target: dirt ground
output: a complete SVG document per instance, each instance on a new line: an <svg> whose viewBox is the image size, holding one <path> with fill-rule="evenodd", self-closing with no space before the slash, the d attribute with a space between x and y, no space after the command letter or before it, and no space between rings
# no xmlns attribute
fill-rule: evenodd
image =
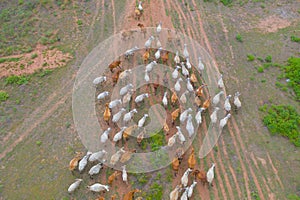
<svg viewBox="0 0 300 200"><path fill-rule="evenodd" d="M82 16L75 11L68 10L74 14L71 33L66 33L65 43L74 40L71 46L75 51L74 56L60 53L59 59L71 59L68 66L55 70L50 76L43 79L34 78L28 86L6 86L1 82L0 87L11 92L9 101L1 104L1 113L0 152L0 199L95 199L98 195L89 193L84 187L97 181L105 184L112 170L105 167L96 179L92 180L86 174L70 173L67 165L77 151L86 152L76 132L72 117L72 90L77 70L83 59L94 46L111 34L137 27L138 23L154 27L161 20L164 28L175 29L198 41L211 56L216 67L224 76L227 94L233 94L237 91L241 92L242 109L237 113L233 113L216 146L204 159L197 159L196 168L207 170L212 163L216 163L214 186L210 188L198 183L191 199L286 199L289 194L300 194L300 184L299 149L292 146L285 138L271 137L261 122L261 113L257 110L264 102L285 103L293 105L299 110L299 105L291 99L289 95L276 88L274 82L279 71L273 68L262 74L257 73L254 64L246 61L246 54L251 53L261 57L272 55L274 60L281 63L291 56L299 56L299 47L287 39L299 29L300 14L295 9L299 3L287 1L283 1L276 4L266 1L263 8L262 4L249 2L242 6L234 4L233 7L226 7L218 3L189 0L147 0L143 1L144 12L139 22L134 17L135 1L100 0L102 1L92 1L87 5L83 2L79 2L90 8L91 14ZM163 186L163 199L169 199L168 194L180 183L180 179L187 167L187 161L190 149L185 155L176 177L170 167L150 174L129 174L129 185L123 183L120 176L113 183L110 191L104 195L108 200L112 194L117 194L118 199L134 188L139 188L143 192L136 195L145 197L152 192L151 187L154 182ZM67 193L68 186L77 178L84 178L84 183L72 196ZM200 133L198 138L192 143L197 153L204 137ZM202 128L206 130L212 108L204 116ZM158 102L162 96L162 91L155 97L150 97L149 103ZM87 25L84 29L76 24L80 17ZM243 36L243 43L239 43L235 38L237 32ZM169 116L168 121L172 133L176 130L171 124ZM42 46L35 51L42 53ZM143 90L153 92L152 87ZM15 100L21 100L18 105ZM30 57L32 53L23 57ZM55 56L51 60L57 60ZM42 144L38 145L39 140Z"/></svg>

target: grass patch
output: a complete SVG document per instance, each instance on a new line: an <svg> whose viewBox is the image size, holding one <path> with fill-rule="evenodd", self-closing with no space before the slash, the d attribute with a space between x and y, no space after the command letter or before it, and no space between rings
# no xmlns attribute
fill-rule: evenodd
<svg viewBox="0 0 300 200"><path fill-rule="evenodd" d="M295 194L290 194L287 196L288 200L300 200L300 196L299 196Z"/></svg>
<svg viewBox="0 0 300 200"><path fill-rule="evenodd" d="M162 130L148 139L151 141L149 141L151 149L151 151L155 151L159 149L163 146L165 145L165 141L164 134L163 130Z"/></svg>
<svg viewBox="0 0 300 200"><path fill-rule="evenodd" d="M287 85L289 87L294 91L295 97L298 102L300 99L300 58L298 58L292 57L288 59L288 64L285 66L281 67L281 69L285 72L278 77L280 79L284 78L288 80Z"/></svg>
<svg viewBox="0 0 300 200"><path fill-rule="evenodd" d="M264 67L263 66L259 66L257 69L257 70L259 73L263 73L264 71Z"/></svg>
<svg viewBox="0 0 300 200"><path fill-rule="evenodd" d="M14 57L16 58L0 58L0 63L11 62L17 62L22 58L18 57Z"/></svg>
<svg viewBox="0 0 300 200"><path fill-rule="evenodd" d="M5 91L0 91L0 102L6 101L9 97L9 94Z"/></svg>
<svg viewBox="0 0 300 200"><path fill-rule="evenodd" d="M41 146L42 145L42 141L36 141L36 145L39 146Z"/></svg>
<svg viewBox="0 0 300 200"><path fill-rule="evenodd" d="M255 56L251 54L248 54L247 56L247 60L250 61L254 61L255 60Z"/></svg>
<svg viewBox="0 0 300 200"><path fill-rule="evenodd" d="M157 183L154 183L150 186L149 191L147 194L146 200L159 200L163 199L163 187L162 185Z"/></svg>
<svg viewBox="0 0 300 200"><path fill-rule="evenodd" d="M39 56L35 53L31 55L31 59L34 59L38 57Z"/></svg>
<svg viewBox="0 0 300 200"><path fill-rule="evenodd" d="M221 4L222 2L224 6L228 6L234 1L232 0L220 0Z"/></svg>
<svg viewBox="0 0 300 200"><path fill-rule="evenodd" d="M52 74L53 70L47 69L44 70L42 69L38 71L40 72L37 73L37 76L42 77L48 76L48 75Z"/></svg>
<svg viewBox="0 0 300 200"><path fill-rule="evenodd" d="M21 76L12 75L8 77L5 80L5 84L8 85L16 84L18 85L27 84L30 79L29 77L23 75Z"/></svg>
<svg viewBox="0 0 300 200"><path fill-rule="evenodd" d="M239 42L243 42L243 38L242 38L241 34L237 34L236 36L236 40Z"/></svg>
<svg viewBox="0 0 300 200"><path fill-rule="evenodd" d="M294 42L300 43L300 37L299 37L292 35L291 37L291 41Z"/></svg>
<svg viewBox="0 0 300 200"><path fill-rule="evenodd" d="M77 25L81 26L82 24L83 26L83 21L81 20L77 20Z"/></svg>
<svg viewBox="0 0 300 200"><path fill-rule="evenodd" d="M281 135L288 138L295 146L300 147L300 116L297 112L295 108L289 105L272 105L268 107L269 106L265 105L260 108L260 111L267 113L267 115L263 117L263 122L268 128L268 129L272 135L280 134Z"/></svg>
<svg viewBox="0 0 300 200"><path fill-rule="evenodd" d="M265 60L267 63L271 63L272 61L272 56L271 55L267 55L265 59Z"/></svg>

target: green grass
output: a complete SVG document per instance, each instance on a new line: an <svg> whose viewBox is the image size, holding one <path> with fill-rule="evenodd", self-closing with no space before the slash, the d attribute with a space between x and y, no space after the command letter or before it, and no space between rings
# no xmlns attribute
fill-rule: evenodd
<svg viewBox="0 0 300 200"><path fill-rule="evenodd" d="M295 194L290 194L287 196L288 200L300 200L300 196L299 196Z"/></svg>
<svg viewBox="0 0 300 200"><path fill-rule="evenodd" d="M153 183L150 187L148 193L147 191L147 195L146 200L159 200L163 199L163 187L162 185L157 183Z"/></svg>
<svg viewBox="0 0 300 200"><path fill-rule="evenodd" d="M0 102L6 101L9 97L9 94L5 91L0 91Z"/></svg>
<svg viewBox="0 0 300 200"><path fill-rule="evenodd" d="M260 66L257 68L257 70L259 73L263 73L264 71L264 67Z"/></svg>
<svg viewBox="0 0 300 200"><path fill-rule="evenodd" d="M254 61L255 60L255 56L251 54L248 54L247 56L247 60L250 61Z"/></svg>
<svg viewBox="0 0 300 200"><path fill-rule="evenodd" d="M82 24L83 26L83 21L81 20L77 20L77 25L81 26Z"/></svg>
<svg viewBox="0 0 300 200"><path fill-rule="evenodd" d="M220 0L221 4L222 2L224 6L228 6L234 1L232 0Z"/></svg>
<svg viewBox="0 0 300 200"><path fill-rule="evenodd" d="M265 59L265 60L267 63L271 63L272 61L272 56L271 55L267 55Z"/></svg>
<svg viewBox="0 0 300 200"><path fill-rule="evenodd" d="M243 42L243 38L242 38L241 34L237 34L236 37L235 37L238 42Z"/></svg>
<svg viewBox="0 0 300 200"><path fill-rule="evenodd" d="M18 57L14 57L16 58L0 58L0 63L11 62L17 62L22 58Z"/></svg>
<svg viewBox="0 0 300 200"><path fill-rule="evenodd" d="M23 76L25 75L20 76L12 75L10 76L5 79L5 83L6 85L15 84L19 85L26 84L27 84L30 79L28 76Z"/></svg>
<svg viewBox="0 0 300 200"><path fill-rule="evenodd" d="M291 41L294 42L300 43L300 37L299 37L292 35L291 37Z"/></svg>
<svg viewBox="0 0 300 200"><path fill-rule="evenodd" d="M39 56L35 53L31 55L31 59L34 59L38 57Z"/></svg>
<svg viewBox="0 0 300 200"><path fill-rule="evenodd" d="M289 79L287 86L291 88L294 91L296 100L299 101L300 99L300 58L299 58L292 57L288 59L287 65L282 67L283 72L284 73L280 75L279 79L282 78Z"/></svg>
<svg viewBox="0 0 300 200"><path fill-rule="evenodd" d="M297 112L295 108L289 105L272 105L268 107L269 106L265 105L261 107L260 106L260 111L262 111L266 113L266 114L263 118L263 122L268 128L268 129L272 135L280 134L281 135L288 138L295 146L300 147L300 116Z"/></svg>

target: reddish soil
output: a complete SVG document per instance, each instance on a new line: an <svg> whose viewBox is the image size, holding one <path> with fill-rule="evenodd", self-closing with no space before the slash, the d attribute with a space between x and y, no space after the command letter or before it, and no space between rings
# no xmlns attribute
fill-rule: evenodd
<svg viewBox="0 0 300 200"><path fill-rule="evenodd" d="M5 57L3 58L20 58L20 60L16 62L8 62L0 63L0 78L12 75L14 75L31 74L35 72L40 69L51 69L65 66L66 65L68 61L72 59L72 57L69 53L66 54L56 49L49 50L46 46L40 45L37 45L36 49L29 53L24 54ZM33 59L32 55L36 55L35 59L34 57Z"/></svg>

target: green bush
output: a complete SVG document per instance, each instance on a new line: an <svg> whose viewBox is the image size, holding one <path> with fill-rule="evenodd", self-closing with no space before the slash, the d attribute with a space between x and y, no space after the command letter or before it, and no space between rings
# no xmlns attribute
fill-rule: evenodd
<svg viewBox="0 0 300 200"><path fill-rule="evenodd" d="M283 67L283 69L285 72L285 78L288 79L289 79L289 81L287 85L292 88L296 96L296 100L300 101L300 58L296 58L292 57L288 59L288 65Z"/></svg>
<svg viewBox="0 0 300 200"><path fill-rule="evenodd" d="M255 60L255 56L251 54L248 54L247 56L247 60L250 61L254 61Z"/></svg>
<svg viewBox="0 0 300 200"><path fill-rule="evenodd" d="M20 57L14 57L16 58L12 57L14 58L0 58L0 63L9 62L18 62L20 59Z"/></svg>
<svg viewBox="0 0 300 200"><path fill-rule="evenodd" d="M271 55L267 55L265 59L266 62L271 63L272 61L272 56Z"/></svg>
<svg viewBox="0 0 300 200"><path fill-rule="evenodd" d="M295 42L300 43L300 37L292 36L291 37L291 41Z"/></svg>
<svg viewBox="0 0 300 200"><path fill-rule="evenodd" d="M43 70L37 75L40 77L44 77L51 74L53 71L54 70L46 69L44 70Z"/></svg>
<svg viewBox="0 0 300 200"><path fill-rule="evenodd" d="M31 59L34 59L38 57L39 56L35 53L31 55Z"/></svg>
<svg viewBox="0 0 300 200"><path fill-rule="evenodd" d="M0 102L6 101L9 97L9 94L5 91L0 91Z"/></svg>
<svg viewBox="0 0 300 200"><path fill-rule="evenodd" d="M220 0L221 3L223 3L223 5L227 6L231 4L233 0Z"/></svg>
<svg viewBox="0 0 300 200"><path fill-rule="evenodd" d="M259 66L257 69L257 70L259 73L263 73L264 71L264 67L263 66Z"/></svg>
<svg viewBox="0 0 300 200"><path fill-rule="evenodd" d="M30 78L23 75L21 76L12 75L10 76L5 79L5 83L6 85L11 84L16 84L18 85L27 84Z"/></svg>
<svg viewBox="0 0 300 200"><path fill-rule="evenodd" d="M300 196L299 196L295 194L290 194L287 196L288 200L300 200Z"/></svg>
<svg viewBox="0 0 300 200"><path fill-rule="evenodd" d="M263 117L263 122L268 128L268 129L272 135L279 134L285 137L289 138L289 139L295 146L300 147L300 115L297 113L295 108L289 105L272 105L267 108L261 109L260 110L264 110L268 114L267 115Z"/></svg>
<svg viewBox="0 0 300 200"><path fill-rule="evenodd" d="M158 133L154 135L149 138L150 141L149 141L151 148L152 151L155 151L159 149L163 146L165 145L165 140L164 133L165 132L162 131L158 132Z"/></svg>
<svg viewBox="0 0 300 200"><path fill-rule="evenodd" d="M83 24L82 20L77 20L77 23L79 26Z"/></svg>
<svg viewBox="0 0 300 200"><path fill-rule="evenodd" d="M236 35L236 40L240 42L243 42L243 39L241 35L239 34Z"/></svg>
<svg viewBox="0 0 300 200"><path fill-rule="evenodd" d="M155 183L151 185L149 189L149 192L147 194L146 200L159 200L163 199L163 186L161 184Z"/></svg>

